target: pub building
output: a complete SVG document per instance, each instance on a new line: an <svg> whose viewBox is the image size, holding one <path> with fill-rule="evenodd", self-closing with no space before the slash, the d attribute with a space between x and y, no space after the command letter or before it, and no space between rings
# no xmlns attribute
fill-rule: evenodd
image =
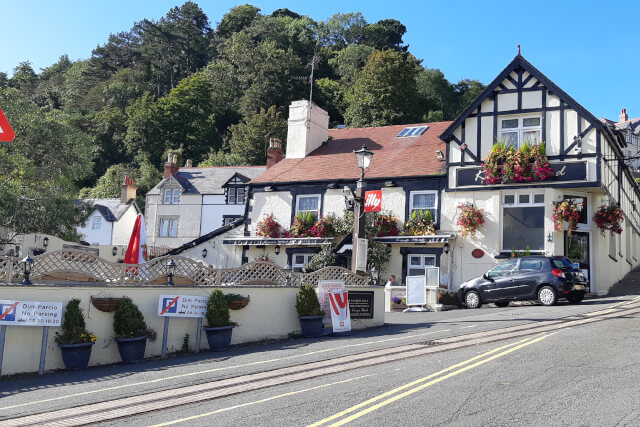
<svg viewBox="0 0 640 427"><path fill-rule="evenodd" d="M447 146L446 189L442 194L441 230L459 231L458 221L463 204L481 212L484 221L475 232L463 238L459 236L451 248L453 267L452 286L456 290L462 282L481 275L497 263L510 257L528 254L563 255L568 257L584 271L590 280L590 293L602 294L638 264L639 216L640 190L624 157L627 146L631 144L624 131L612 121L595 117L518 53L518 54L473 103L466 108L446 129L440 136ZM623 211L623 220L620 233L600 228L604 225L593 218L599 211L606 224L618 207ZM554 221L554 202L574 214L575 221Z"/></svg>

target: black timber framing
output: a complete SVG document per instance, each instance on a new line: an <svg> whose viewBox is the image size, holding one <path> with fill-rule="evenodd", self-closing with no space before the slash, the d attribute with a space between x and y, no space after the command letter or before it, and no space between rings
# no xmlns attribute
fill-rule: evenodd
<svg viewBox="0 0 640 427"><path fill-rule="evenodd" d="M547 119L546 115L547 109L547 92L546 88L542 88L541 99L542 108L541 117L541 137L542 141L546 142L546 125Z"/></svg>
<svg viewBox="0 0 640 427"><path fill-rule="evenodd" d="M493 138L492 143L493 143L497 142L497 128L498 106L498 98L497 94L494 93L493 98Z"/></svg>
<svg viewBox="0 0 640 427"><path fill-rule="evenodd" d="M523 71L521 67L518 70L518 82L517 86L516 86L518 90L517 95L517 109L520 110L522 109L522 75Z"/></svg>
<svg viewBox="0 0 640 427"><path fill-rule="evenodd" d="M516 110L511 110L495 112L486 112L472 113L467 117L481 117L499 115L497 116L516 114L524 114L541 112L546 111L558 111L567 108L566 106L558 106L556 107L550 107L532 108Z"/></svg>
<svg viewBox="0 0 640 427"><path fill-rule="evenodd" d="M477 124L476 143L476 148L475 152L477 153L477 158L481 158L482 154L481 139L481 126L482 118L478 116L477 120Z"/></svg>
<svg viewBox="0 0 640 427"><path fill-rule="evenodd" d="M561 108L558 109L564 110L567 106L574 110L597 129L602 129L604 125L600 121L535 67L520 55L517 55L494 80L489 84L478 98L468 106L439 137L446 142L450 142L454 131L479 107L484 100L493 95L494 92L505 79L510 80L514 79L509 75L514 71L522 69L534 77L537 81L531 89L536 88L542 85L548 90L557 95L561 102ZM542 108L538 109L531 109L519 111L504 111L499 113L504 115L511 114L525 114L528 112L543 112ZM493 114L478 113L479 116ZM546 109L549 110L555 109L553 106ZM495 107L493 115L498 112ZM522 91L522 88L518 88L517 91Z"/></svg>
<svg viewBox="0 0 640 427"><path fill-rule="evenodd" d="M560 99L561 104L560 113L560 138L559 143L560 147L559 152L562 153L560 154L565 153L564 146L564 114L565 110L564 109L564 103Z"/></svg>

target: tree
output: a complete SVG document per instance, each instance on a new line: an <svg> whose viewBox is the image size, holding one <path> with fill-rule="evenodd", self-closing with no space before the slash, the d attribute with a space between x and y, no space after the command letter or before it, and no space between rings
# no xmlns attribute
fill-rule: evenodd
<svg viewBox="0 0 640 427"><path fill-rule="evenodd" d="M485 87L480 81L476 80L467 79L463 79L454 86L454 90L456 95L457 101L457 106L456 115L461 112L472 102L484 91Z"/></svg>
<svg viewBox="0 0 640 427"><path fill-rule="evenodd" d="M249 165L249 163L242 157L238 154L232 153L226 153L222 151L218 151L214 152L211 152L205 160L199 164L199 167L227 166L240 166Z"/></svg>
<svg viewBox="0 0 640 427"><path fill-rule="evenodd" d="M314 101L322 108L329 113L330 120L330 124L335 125L344 123L344 115L346 107L345 98L345 90L344 85L337 81L327 78L323 78L315 81L316 90L314 92Z"/></svg>
<svg viewBox="0 0 640 427"><path fill-rule="evenodd" d="M95 163L94 170L97 176L103 175L109 166L115 164L125 161L127 157L126 148L124 144L124 139L127 130L125 125L127 117L121 110L115 107L106 107L90 119L88 133L92 137L93 145L93 159Z"/></svg>
<svg viewBox="0 0 640 427"><path fill-rule="evenodd" d="M357 73L364 68L370 56L375 50L373 47L361 45L350 45L336 53L334 58L329 59L329 63L341 79L342 83L350 86L354 83Z"/></svg>
<svg viewBox="0 0 640 427"><path fill-rule="evenodd" d="M33 233L37 232L51 234L67 239L78 238L75 227L85 222L88 212L76 205L77 184L91 173L91 152L89 139L68 124L67 116L59 112L47 114L15 89L0 90L0 102L16 134L16 139L11 144L0 144L0 227L4 227L14 234Z"/></svg>
<svg viewBox="0 0 640 427"><path fill-rule="evenodd" d="M228 38L234 34L239 32L250 25L259 15L260 9L254 6L247 4L233 7L228 13L224 15L221 21L216 28L215 32L217 37L224 39Z"/></svg>
<svg viewBox="0 0 640 427"><path fill-rule="evenodd" d="M417 88L419 96L420 110L426 116L433 111L440 111L445 119L451 119L455 116L457 107L454 88L439 69L422 69L417 77Z"/></svg>
<svg viewBox="0 0 640 427"><path fill-rule="evenodd" d="M127 119L126 123L127 131L125 138L125 145L129 154L133 156L138 155L142 155L146 156L155 164L159 164L162 160L162 155L165 148L165 141L163 137L162 126L162 119L157 102L153 96L147 92L140 98L133 102L131 106L127 108Z"/></svg>
<svg viewBox="0 0 640 427"><path fill-rule="evenodd" d="M406 28L401 22L394 19L379 20L376 24L371 24L364 27L364 34L362 42L364 44L379 50L390 49L395 49L401 51L406 51L409 46L402 46L403 40L402 38L406 32Z"/></svg>
<svg viewBox="0 0 640 427"><path fill-rule="evenodd" d="M367 24L366 21L360 12L355 13L336 13L329 19L319 25L319 40L321 45L331 47L336 50L340 50L352 44L358 43L364 38L364 29Z"/></svg>
<svg viewBox="0 0 640 427"><path fill-rule="evenodd" d="M347 124L354 127L377 126L405 123L415 119L417 112L418 99L417 94L416 78L419 71L418 62L413 56L404 54L393 50L385 50L372 53L366 65L358 75L353 89L348 97L349 105L345 113Z"/></svg>
<svg viewBox="0 0 640 427"><path fill-rule="evenodd" d="M232 135L230 142L232 153L236 154L245 159L252 165L262 165L266 164L266 151L268 138L279 138L284 141L287 133L287 120L281 117L281 113L277 112L274 105L267 110L263 109L258 113L248 116L241 122L236 125L231 126L230 130Z"/></svg>

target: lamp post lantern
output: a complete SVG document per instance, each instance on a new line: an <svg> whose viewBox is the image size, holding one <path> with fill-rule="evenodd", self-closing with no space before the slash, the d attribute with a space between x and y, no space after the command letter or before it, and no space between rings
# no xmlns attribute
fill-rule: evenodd
<svg viewBox="0 0 640 427"><path fill-rule="evenodd" d="M354 226L352 238L353 242L352 259L352 266L351 270L356 273L364 270L358 270L359 263L358 262L358 238L366 238L365 233L364 200L364 179L365 171L369 166L373 156L373 152L369 151L365 144L358 150L354 151L361 173L360 177L357 182L354 198L355 203L354 208ZM366 265L366 262L361 264Z"/></svg>
<svg viewBox="0 0 640 427"><path fill-rule="evenodd" d="M171 286L175 286L175 284L173 281L173 277L175 273L176 267L177 265L173 259L171 259L167 262L166 267L168 278L168 285Z"/></svg>
<svg viewBox="0 0 640 427"><path fill-rule="evenodd" d="M20 261L20 266L22 267L23 273L23 279L22 284L28 285L32 284L29 278L30 274L31 273L34 261L31 257L27 255L25 258Z"/></svg>

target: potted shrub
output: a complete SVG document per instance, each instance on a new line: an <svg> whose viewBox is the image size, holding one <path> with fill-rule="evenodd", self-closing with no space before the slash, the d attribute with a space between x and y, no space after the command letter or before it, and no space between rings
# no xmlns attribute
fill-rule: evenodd
<svg viewBox="0 0 640 427"><path fill-rule="evenodd" d="M147 326L143 315L135 303L130 298L124 297L114 315L114 320L113 325L116 341L120 355L123 361L127 363L131 363L143 360L146 347L147 339L155 342L156 336L155 331Z"/></svg>
<svg viewBox="0 0 640 427"><path fill-rule="evenodd" d="M322 335L324 311L321 309L319 300L312 284L303 284L298 291L296 298L296 308L301 326L303 337L318 337Z"/></svg>
<svg viewBox="0 0 640 427"><path fill-rule="evenodd" d="M61 350L63 361L67 369L72 370L84 369L87 368L90 357L92 347L97 340L97 338L93 333L86 330L85 319L81 308L79 307L80 299L71 299L66 306L63 314L62 333L56 333L55 340L58 344Z"/></svg>
<svg viewBox="0 0 640 427"><path fill-rule="evenodd" d="M209 346L212 351L221 351L227 349L230 344L232 333L232 329L234 324L230 322L230 314L227 299L221 290L215 288L212 292L207 303L206 319L208 323L208 327L204 328L207 335Z"/></svg>

